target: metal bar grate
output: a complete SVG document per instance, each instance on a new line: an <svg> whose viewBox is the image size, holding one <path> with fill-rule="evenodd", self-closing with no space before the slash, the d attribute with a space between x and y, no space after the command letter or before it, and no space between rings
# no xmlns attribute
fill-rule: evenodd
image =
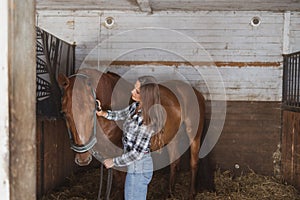
<svg viewBox="0 0 300 200"><path fill-rule="evenodd" d="M284 55L284 59L283 64L284 64L283 69L283 92L282 99L283 107L290 110L300 111L300 59L300 51L290 54L288 54Z"/></svg>
<svg viewBox="0 0 300 200"><path fill-rule="evenodd" d="M74 73L75 57L75 46L59 39L53 35L49 33L38 27L36 27L36 32L37 36L36 41L36 55L37 59L36 64L36 74L37 86L36 90L37 106L37 114L48 117L59 117L60 113L60 105L61 93L56 80L60 72L68 76Z"/></svg>

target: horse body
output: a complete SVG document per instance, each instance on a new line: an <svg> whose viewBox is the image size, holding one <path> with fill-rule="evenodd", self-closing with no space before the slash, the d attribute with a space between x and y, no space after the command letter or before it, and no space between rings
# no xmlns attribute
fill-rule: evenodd
<svg viewBox="0 0 300 200"><path fill-rule="evenodd" d="M78 145L84 145L90 141L94 126L93 121L95 110L95 98L99 99L103 110L112 109L114 110L123 108L130 103L130 92L133 86L115 74L111 73L103 73L99 71L91 69L82 69L77 74L85 75L68 78L64 76L59 76L58 82L64 90L64 94L62 98L62 110L66 115L66 119L67 125L72 134L74 142ZM190 197L192 198L195 193L196 175L198 167L198 156L200 148L200 142L204 124L205 107L203 95L196 90L190 88L192 87L178 81L171 81L160 85L161 103L166 113L166 121L163 131L154 135L151 139L151 152L156 151L167 145L171 166L170 181L169 188L171 193L174 186L176 169L179 163L179 157L178 146L180 138L176 136L182 124L185 123L185 131L190 141L190 146L191 158L190 162L191 170L191 184ZM121 139L122 135L121 124L101 117L97 117L99 127L96 134L97 142L94 148L100 148L104 157L111 157L122 154L122 146ZM91 160L90 150L85 152L77 153L75 157L75 162L80 165L87 165ZM192 95L195 95L197 102L191 103ZM120 179L125 177L118 174L115 178ZM199 116L198 122L195 123L195 116ZM95 88L95 97L93 97L93 91ZM122 90L116 90L119 86ZM123 179L116 182L123 182Z"/></svg>

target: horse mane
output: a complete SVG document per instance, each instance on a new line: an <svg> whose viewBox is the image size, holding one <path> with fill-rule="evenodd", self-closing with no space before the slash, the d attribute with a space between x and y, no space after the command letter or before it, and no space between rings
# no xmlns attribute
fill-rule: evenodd
<svg viewBox="0 0 300 200"><path fill-rule="evenodd" d="M119 76L117 73L109 71L105 72L103 72L95 68L80 68L82 69L78 69L75 73L76 75L76 73L80 73L85 72L86 73L92 70L93 71L95 71L105 74L105 73L108 74L115 76L116 76L120 77Z"/></svg>
<svg viewBox="0 0 300 200"><path fill-rule="evenodd" d="M113 76L120 77L119 75L113 72L109 71L105 72L109 75Z"/></svg>

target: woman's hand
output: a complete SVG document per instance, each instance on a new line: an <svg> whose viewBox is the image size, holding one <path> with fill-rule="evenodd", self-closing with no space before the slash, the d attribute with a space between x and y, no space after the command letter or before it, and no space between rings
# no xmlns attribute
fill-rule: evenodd
<svg viewBox="0 0 300 200"><path fill-rule="evenodd" d="M102 110L101 105L101 104L100 100L96 99L97 107L96 112L97 116L102 116L103 117L107 116L107 112Z"/></svg>
<svg viewBox="0 0 300 200"><path fill-rule="evenodd" d="M100 100L96 99L97 109L98 113L99 112L102 110L101 105L101 104Z"/></svg>
<svg viewBox="0 0 300 200"><path fill-rule="evenodd" d="M114 165L114 163L112 158L108 158L110 159L105 159L104 162L105 167L109 169L110 167L111 169Z"/></svg>

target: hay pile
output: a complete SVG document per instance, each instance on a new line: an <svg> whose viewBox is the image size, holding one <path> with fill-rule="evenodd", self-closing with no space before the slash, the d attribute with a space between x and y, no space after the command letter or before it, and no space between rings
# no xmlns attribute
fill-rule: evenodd
<svg viewBox="0 0 300 200"><path fill-rule="evenodd" d="M300 200L300 196L293 186L280 183L277 179L260 175L253 172L234 178L229 170L221 173L219 169L216 173L215 181L216 187L216 192L202 192L197 194L196 199L201 200L259 200ZM43 200L96 200L99 186L99 169L93 169L78 174L68 178L66 185L48 194L41 199ZM169 175L167 170L162 170L155 173L149 186L148 199L153 200L165 199L170 200L180 200L188 198L189 184L189 172L182 172L178 174L176 182L174 196L170 197L167 196ZM115 197L119 197L118 193Z"/></svg>
<svg viewBox="0 0 300 200"><path fill-rule="evenodd" d="M297 190L293 186L284 184L279 181L273 177L270 177L259 175L253 172L241 176L234 179L233 178L230 171L226 171L222 173L218 171L215 178L216 189L215 193L198 193L196 199L202 199L206 200L210 199L225 200L261 200L299 200L300 196Z"/></svg>

